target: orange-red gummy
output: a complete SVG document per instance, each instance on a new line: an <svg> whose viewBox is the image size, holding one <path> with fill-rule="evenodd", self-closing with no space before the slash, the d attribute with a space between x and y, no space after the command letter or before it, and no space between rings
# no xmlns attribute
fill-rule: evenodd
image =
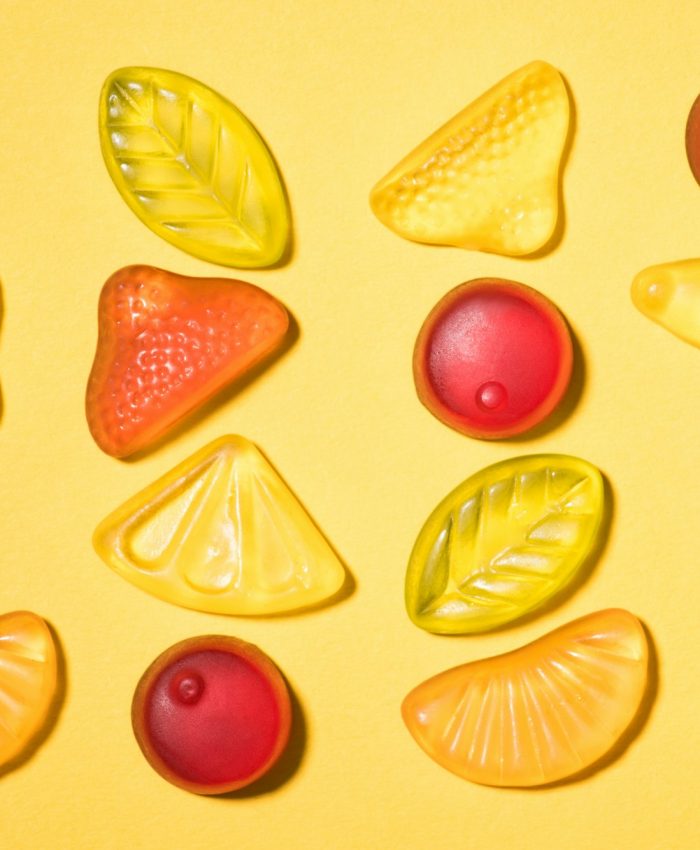
<svg viewBox="0 0 700 850"><path fill-rule="evenodd" d="M288 328L288 315L284 307L272 296L252 284L234 280L187 277L147 266L131 266L118 271L106 281L99 300L99 335L96 354L87 387L86 414L91 434L103 452L121 458L149 446L182 418L279 346Z"/></svg>

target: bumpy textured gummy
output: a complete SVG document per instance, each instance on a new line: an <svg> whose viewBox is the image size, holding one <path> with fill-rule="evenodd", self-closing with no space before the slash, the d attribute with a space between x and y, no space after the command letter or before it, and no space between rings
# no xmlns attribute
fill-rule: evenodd
<svg viewBox="0 0 700 850"><path fill-rule="evenodd" d="M334 595L344 583L345 571L332 549L293 494L254 445L242 437L228 435L208 445L120 507L97 527L93 542L100 557L121 576L147 592L172 603L197 610L234 615L261 615L278 613L318 604Z"/></svg>
<svg viewBox="0 0 700 850"><path fill-rule="evenodd" d="M567 389L572 369L573 353L570 335L565 321L553 303L533 289L517 282L493 278L469 281L453 289L438 302L424 322L417 339L413 359L413 373L419 399L440 421L472 437L495 439L522 433L543 421L557 406Z"/></svg>
<svg viewBox="0 0 700 850"><path fill-rule="evenodd" d="M103 286L98 309L99 333L97 349L87 388L86 413L90 430L99 447L112 456L124 457L152 444L187 414L260 361L281 344L288 327L288 313L275 298L249 283L213 278L191 278L146 266L131 266L114 273Z"/></svg>
<svg viewBox="0 0 700 850"><path fill-rule="evenodd" d="M20 611L0 616L0 765L4 765L19 755L45 723L55 693L57 681L57 660L54 642L46 623L38 616L30 612Z"/></svg>
<svg viewBox="0 0 700 850"><path fill-rule="evenodd" d="M412 736L427 754L447 770L476 783L501 786L534 786L550 783L579 773L608 753L638 713L646 688L648 669L648 643L642 626L634 616L621 609L610 609L582 617L513 652L453 668L421 684L406 697L402 707L403 718Z"/></svg>
<svg viewBox="0 0 700 850"><path fill-rule="evenodd" d="M634 279L631 292L633 303L643 314L685 341L700 347L700 259L690 259L652 266L640 272Z"/></svg>
<svg viewBox="0 0 700 850"><path fill-rule="evenodd" d="M233 637L206 635L185 640L171 647L154 661L139 681L132 704L132 724L138 743L151 766L168 781L194 793L219 794L239 789L255 781L272 767L286 747L291 727L291 702L284 679L270 658L257 647Z"/></svg>
<svg viewBox="0 0 700 850"><path fill-rule="evenodd" d="M538 60L511 74L464 109L407 156L373 188L370 198L372 209L381 222L402 237L419 242L450 245L515 256L531 253L547 244L555 229L558 210L558 176L569 125L569 98L558 70Z"/></svg>
<svg viewBox="0 0 700 850"><path fill-rule="evenodd" d="M246 268L272 265L282 256L289 238L289 216L286 198L274 159L256 130L235 106L201 83L178 73L153 68L127 67L114 72L106 81L101 94L99 115L101 148L107 168L116 188L134 213L154 232L181 249L199 258L223 265Z"/></svg>
<svg viewBox="0 0 700 850"><path fill-rule="evenodd" d="M437 506L420 531L409 560L405 588L406 609L414 624L434 633L459 634L483 632L516 620L553 597L568 584L588 557L597 537L603 514L604 491L601 473L587 461L563 455L535 455L511 459L485 468L462 483Z"/></svg>

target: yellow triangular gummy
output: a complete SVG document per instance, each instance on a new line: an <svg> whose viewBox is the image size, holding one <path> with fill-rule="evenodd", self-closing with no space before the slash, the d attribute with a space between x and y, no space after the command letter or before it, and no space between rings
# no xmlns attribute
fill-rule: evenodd
<svg viewBox="0 0 700 850"><path fill-rule="evenodd" d="M555 229L558 210L558 175L569 126L569 99L563 79L555 67L537 60L511 74L468 106L415 149L375 186L369 199L373 210L382 223L404 238L425 243L449 245L514 256L532 253L548 243Z"/></svg>
<svg viewBox="0 0 700 850"><path fill-rule="evenodd" d="M197 610L230 615L256 615L273 614L315 605L334 595L344 583L345 572L340 560L291 491L252 442L240 436L225 436L205 447L120 507L97 527L93 540L97 553L117 573L140 588L166 601Z"/></svg>

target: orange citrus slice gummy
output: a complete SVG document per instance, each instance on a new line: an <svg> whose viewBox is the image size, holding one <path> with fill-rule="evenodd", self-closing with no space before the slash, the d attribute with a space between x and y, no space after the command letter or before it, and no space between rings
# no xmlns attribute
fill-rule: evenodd
<svg viewBox="0 0 700 850"><path fill-rule="evenodd" d="M381 222L400 236L418 242L448 245L514 256L529 254L546 245L555 230L558 211L558 175L569 127L569 99L563 79L555 67L538 60L512 73L450 120L402 160L371 190L370 205Z"/></svg>
<svg viewBox="0 0 700 850"><path fill-rule="evenodd" d="M121 506L101 523L92 538L97 552L106 563L127 581L168 602L202 611L235 615L265 615L313 606L336 594L345 580L345 571L335 553L294 495L257 448L242 436L227 436L208 445Z"/></svg>
<svg viewBox="0 0 700 850"><path fill-rule="evenodd" d="M532 786L550 783L575 774L596 762L609 751L637 714L646 688L649 647L643 627L633 615L621 609L608 609L580 618L515 651L450 669L417 686L405 699L402 708L403 719L415 740L437 763L456 774L479 784L502 786Z"/></svg>
<svg viewBox="0 0 700 850"><path fill-rule="evenodd" d="M48 627L41 618L31 612L19 611L0 616L0 765L6 764L17 756L44 725L55 693L57 680L57 661L55 645Z"/></svg>
<svg viewBox="0 0 700 850"><path fill-rule="evenodd" d="M638 273L633 282L631 292L632 301L640 312L678 337L700 348L700 259L687 259L649 267Z"/></svg>

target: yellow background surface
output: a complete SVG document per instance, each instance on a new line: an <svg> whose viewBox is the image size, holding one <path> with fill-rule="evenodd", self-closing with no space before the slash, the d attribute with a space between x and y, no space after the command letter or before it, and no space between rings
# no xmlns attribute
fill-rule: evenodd
<svg viewBox="0 0 700 850"><path fill-rule="evenodd" d="M700 189L691 176L684 153L684 120L700 88L698 3L609 2L602 0L455 2L192 2L0 0L0 277L4 304L0 343L1 417L0 610L31 609L51 621L65 654L65 689L60 714L40 748L17 769L0 777L0 847L4 848L261 848L365 850L472 848L626 848L675 850L700 847L698 781L700 742L698 507L700 503L699 352L637 314L628 297L632 276L648 264L700 255ZM119 198L101 161L96 124L98 92L110 71L128 64L162 66L195 76L236 103L259 128L280 163L294 210L295 248L290 264L274 270L230 274L266 287L289 307L301 328L297 343L256 380L215 405L142 460L124 463L101 454L88 435L82 399L96 341L96 301L103 281L120 266L143 262L193 276L230 273L177 251L146 229ZM618 760L580 782L538 791L502 790L471 785L436 766L412 741L399 718L399 703L412 686L449 666L514 648L579 615L608 606L624 606L643 619L653 635L659 660L655 702L640 733ZM323 527L356 579L354 594L321 612L269 620L234 619L181 610L144 594L111 572L91 550L91 531L109 511L204 444L229 431L256 441ZM408 621L402 599L405 565L416 534L435 504L459 482L488 463L541 450L572 453L599 465L609 480L614 505L608 542L588 581L562 604L530 622L487 636L451 639L424 634ZM552 62L567 77L575 105L575 134L564 174L565 228L558 246L548 255L529 261L410 244L376 222L366 201L372 184L414 145L497 80L536 57ZM501 276L529 283L554 300L568 318L580 342L578 373L563 416L534 436L496 444L467 439L441 425L416 400L410 368L413 340L430 307L452 286L478 276ZM226 799L195 797L164 782L145 763L131 733L129 711L134 685L152 658L178 639L218 631L261 645L287 674L303 711L289 756L273 777L245 795Z"/></svg>

